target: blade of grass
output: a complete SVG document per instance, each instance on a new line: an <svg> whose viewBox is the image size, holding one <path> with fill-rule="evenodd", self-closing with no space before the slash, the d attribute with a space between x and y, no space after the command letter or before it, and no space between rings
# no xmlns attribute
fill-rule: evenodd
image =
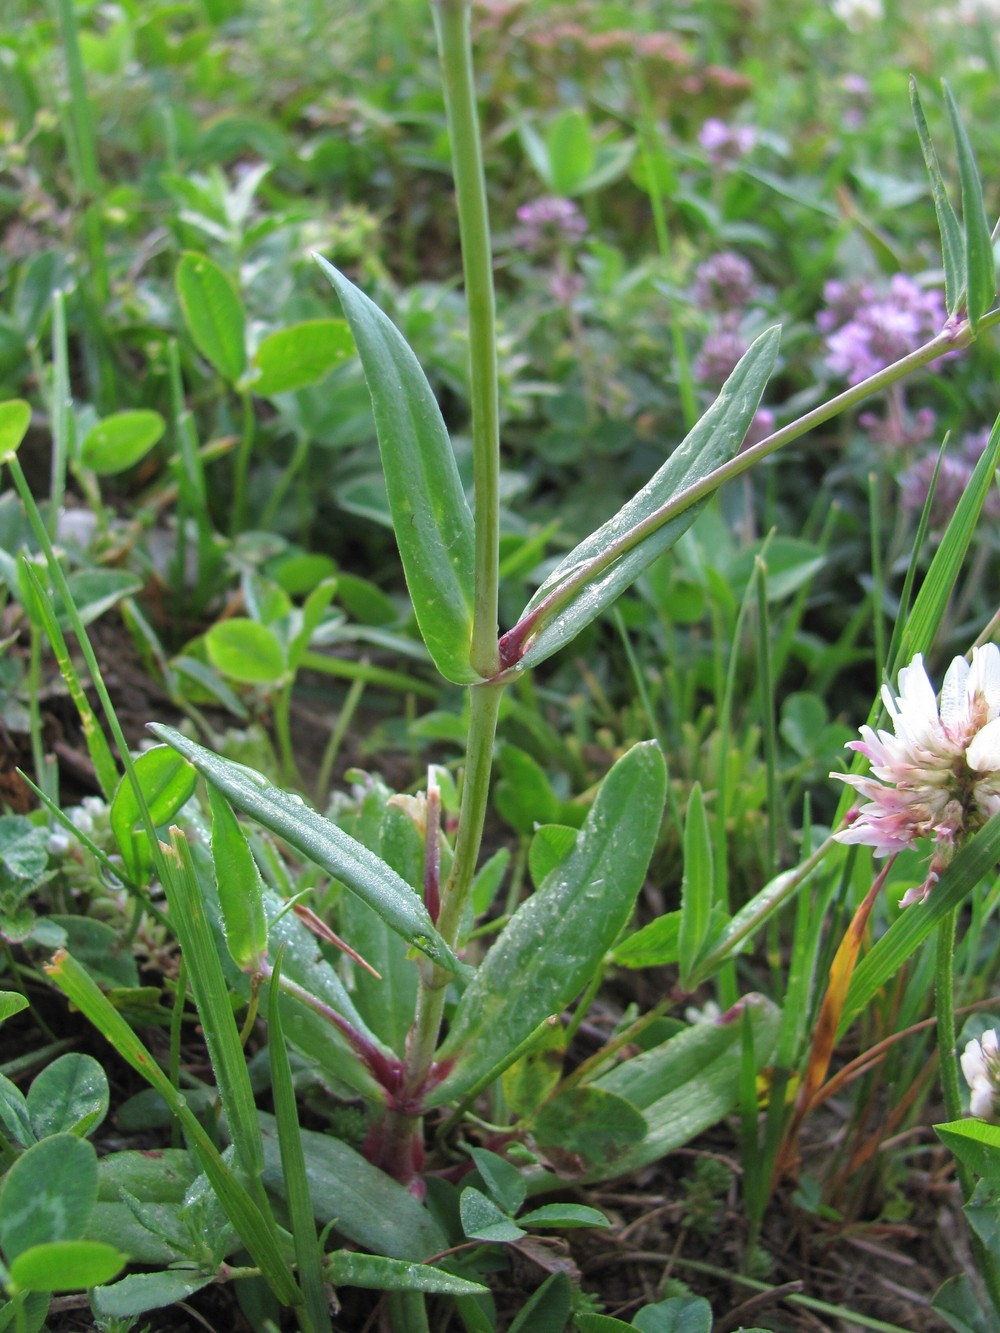
<svg viewBox="0 0 1000 1333"><path fill-rule="evenodd" d="M282 956L279 951L271 978L268 1008L268 1052L280 1153L299 1277L304 1299L303 1326L307 1333L327 1333L331 1328L323 1271L323 1250L318 1238L309 1188L292 1076L283 1035L279 990Z"/></svg>
<svg viewBox="0 0 1000 1333"><path fill-rule="evenodd" d="M996 277L990 229L985 210L982 183L970 142L956 102L947 82L941 81L955 141L960 176L967 279L966 305L970 324L975 331L982 317L992 305L996 290Z"/></svg>
<svg viewBox="0 0 1000 1333"><path fill-rule="evenodd" d="M930 183L941 241L946 293L946 305L949 315L955 314L961 303L967 284L965 248L960 224L947 194L935 149L932 142L918 91L915 78L911 75L909 84L912 111Z"/></svg>
<svg viewBox="0 0 1000 1333"><path fill-rule="evenodd" d="M284 1304L293 1306L301 1303L301 1294L280 1251L272 1224L265 1221L257 1204L223 1158L183 1097L160 1068L150 1053L78 961L61 949L45 969L50 978L109 1042L123 1059L153 1086L179 1121L227 1215L253 1259L276 1295Z"/></svg>

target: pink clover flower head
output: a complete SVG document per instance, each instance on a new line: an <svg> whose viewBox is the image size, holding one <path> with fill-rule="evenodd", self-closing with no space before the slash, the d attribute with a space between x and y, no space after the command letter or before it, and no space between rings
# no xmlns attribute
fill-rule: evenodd
<svg viewBox="0 0 1000 1333"><path fill-rule="evenodd" d="M850 384L857 384L916 349L922 341L936 334L945 323L946 313L941 293L936 290L923 290L907 275L898 274L892 279L887 293L859 304L852 316L828 333L826 343L828 368L834 375L846 377ZM821 312L818 322L821 328L830 329L832 322L828 312ZM828 284L826 295L829 305L832 284Z"/></svg>
<svg viewBox="0 0 1000 1333"><path fill-rule="evenodd" d="M580 241L587 232L587 223L577 205L571 199L555 196L542 196L519 207L517 211L518 226L515 230L514 239L528 254L536 254Z"/></svg>
<svg viewBox="0 0 1000 1333"><path fill-rule="evenodd" d="M730 326L723 325L707 334L694 364L694 376L697 382L708 387L721 387L748 349L748 341L738 330Z"/></svg>
<svg viewBox="0 0 1000 1333"><path fill-rule="evenodd" d="M970 1115L995 1123L1000 1122L1000 1039L996 1030L991 1029L985 1032L979 1041L974 1039L969 1042L960 1058L962 1071L970 1090Z"/></svg>
<svg viewBox="0 0 1000 1333"><path fill-rule="evenodd" d="M731 125L716 117L710 117L703 122L698 134L699 145L704 149L713 165L718 167L734 163L747 156L755 147L757 140L757 130L752 126Z"/></svg>
<svg viewBox="0 0 1000 1333"><path fill-rule="evenodd" d="M905 893L901 906L924 899L950 861L955 849L1000 808L1000 648L993 644L973 649L971 666L963 657L954 659L945 676L939 704L919 653L899 674L897 696L885 685L881 694L894 731L875 731L867 725L860 728L861 740L847 743L871 761L870 775L830 774L856 789L865 799L849 826L835 834L842 843L872 846L875 856L888 856L915 845L920 839L931 839L936 845L924 884Z"/></svg>
<svg viewBox="0 0 1000 1333"><path fill-rule="evenodd" d="M692 294L697 304L704 308L717 308L724 311L740 310L749 304L758 294L752 267L746 259L734 252L725 251L715 255L699 265L695 272Z"/></svg>

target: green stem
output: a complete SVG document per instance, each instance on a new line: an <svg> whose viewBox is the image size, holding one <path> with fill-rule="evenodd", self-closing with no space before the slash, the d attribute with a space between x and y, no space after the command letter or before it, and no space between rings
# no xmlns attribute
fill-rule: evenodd
<svg viewBox="0 0 1000 1333"><path fill-rule="evenodd" d="M434 0L433 8L443 78L458 214L469 325L470 386L475 494L475 600L470 662L483 677L490 677L498 671L499 503L499 412L494 289L485 182L474 81L469 24L470 0Z"/></svg>
<svg viewBox="0 0 1000 1333"><path fill-rule="evenodd" d="M436 926L448 945L455 945L478 860L487 807L493 748L499 704L503 691L503 685L482 685L470 689L471 706L467 753L458 831L451 870L441 892L441 908ZM408 1050L408 1085L412 1091L419 1089L430 1067L438 1037L446 990L453 975L436 965L423 970L418 994L416 1014Z"/></svg>
<svg viewBox="0 0 1000 1333"><path fill-rule="evenodd" d="M242 411L242 428L235 465L233 511L229 535L233 536L246 529L248 518L248 485L249 463L254 441L255 427L255 420L251 395L245 392L241 395Z"/></svg>

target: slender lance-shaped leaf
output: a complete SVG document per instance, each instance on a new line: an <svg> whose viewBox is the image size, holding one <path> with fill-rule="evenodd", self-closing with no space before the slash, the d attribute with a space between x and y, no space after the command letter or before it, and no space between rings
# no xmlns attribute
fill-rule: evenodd
<svg viewBox="0 0 1000 1333"><path fill-rule="evenodd" d="M322 1272L322 1249L318 1241L309 1191L306 1166L292 1076L283 1035L278 985L281 963L280 954L271 980L268 1013L269 1039L268 1050L283 1176L286 1183L290 1218L300 1281L311 1326L310 1333L329 1333L331 1326Z"/></svg>
<svg viewBox="0 0 1000 1333"><path fill-rule="evenodd" d="M185 756L211 784L225 795L231 804L263 825L342 882L372 907L390 927L442 966L457 970L459 965L438 932L417 893L373 853L309 807L301 799L271 784L264 776L247 767L228 761L162 724L148 724L151 732Z"/></svg>
<svg viewBox="0 0 1000 1333"><path fill-rule="evenodd" d="M962 211L965 234L965 247L967 278L967 313L973 330L977 329L980 318L991 307L996 291L996 277L990 227L986 216L982 184L969 139L953 95L947 83L941 81L955 139L961 185Z"/></svg>
<svg viewBox="0 0 1000 1333"><path fill-rule="evenodd" d="M501 662L504 667L534 667L560 649L609 606L657 557L670 548L691 524L707 500L700 501L678 514L664 518L660 511L677 494L697 482L735 455L752 421L777 356L781 330L772 327L756 339L723 386L716 401L649 482L615 516L571 551L548 577L529 602L516 625L501 640Z"/></svg>
<svg viewBox="0 0 1000 1333"><path fill-rule="evenodd" d="M178 829L171 828L171 851L164 856L165 885L173 924L177 933L239 1163L249 1178L259 1177L263 1169L263 1151L252 1088L226 982L187 842Z"/></svg>
<svg viewBox="0 0 1000 1333"><path fill-rule="evenodd" d="M481 679L470 663L474 597L474 526L447 431L434 395L411 349L385 314L321 256L315 257L336 291L356 342L370 390L393 526L420 632L439 671L450 681L467 685Z"/></svg>
<svg viewBox="0 0 1000 1333"><path fill-rule="evenodd" d="M662 753L653 741L634 746L609 772L569 856L546 877L538 891L520 906L491 949L459 1002L450 1032L437 1057L440 1064L455 1066L443 1082L429 1093L427 1105L439 1104L467 1092L514 1050L551 1014L559 1014L594 974L629 917L646 872L659 829L666 793L666 769Z"/></svg>
<svg viewBox="0 0 1000 1333"><path fill-rule="evenodd" d="M227 945L232 958L241 969L252 970L258 968L267 950L267 920L263 903L263 882L245 835L228 803L214 786L209 785L208 791L212 815L212 851L219 900L222 911Z"/></svg>
<svg viewBox="0 0 1000 1333"><path fill-rule="evenodd" d="M222 1156L182 1095L156 1063L151 1054L82 966L69 954L60 949L46 968L49 977L137 1072L153 1086L182 1125L187 1139L195 1148L202 1168L228 1217L271 1288L283 1303L293 1305L301 1304L301 1295L278 1247L273 1228L265 1220L258 1206Z"/></svg>
<svg viewBox="0 0 1000 1333"><path fill-rule="evenodd" d="M959 307L965 292L967 283L965 248L961 227L946 191L936 152L931 139L915 79L911 75L910 82L911 106L930 182L942 247L942 255L945 278L946 305L949 315L954 314Z"/></svg>
<svg viewBox="0 0 1000 1333"><path fill-rule="evenodd" d="M708 936L710 926L713 891L713 863L711 835L700 784L696 783L689 799L684 834L684 865L681 913L679 933L680 983L685 990L693 989L690 977Z"/></svg>

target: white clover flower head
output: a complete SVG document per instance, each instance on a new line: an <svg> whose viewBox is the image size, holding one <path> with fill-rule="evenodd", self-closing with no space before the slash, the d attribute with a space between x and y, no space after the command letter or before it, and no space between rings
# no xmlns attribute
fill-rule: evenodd
<svg viewBox="0 0 1000 1333"><path fill-rule="evenodd" d="M962 842L1000 808L1000 648L993 644L973 650L971 664L959 657L947 669L939 705L919 653L898 675L898 696L883 686L882 695L894 732L860 727L861 740L847 743L871 761L870 775L830 774L855 788L865 799L848 827L835 835L842 843L872 846L876 856L890 856L927 838L937 845L924 883L903 896L902 906L924 899Z"/></svg>
<svg viewBox="0 0 1000 1333"><path fill-rule="evenodd" d="M962 1071L970 1090L970 1115L996 1123L1000 1121L1000 1039L996 1030L992 1029L985 1032L979 1041L974 1039L969 1042L960 1058Z"/></svg>

